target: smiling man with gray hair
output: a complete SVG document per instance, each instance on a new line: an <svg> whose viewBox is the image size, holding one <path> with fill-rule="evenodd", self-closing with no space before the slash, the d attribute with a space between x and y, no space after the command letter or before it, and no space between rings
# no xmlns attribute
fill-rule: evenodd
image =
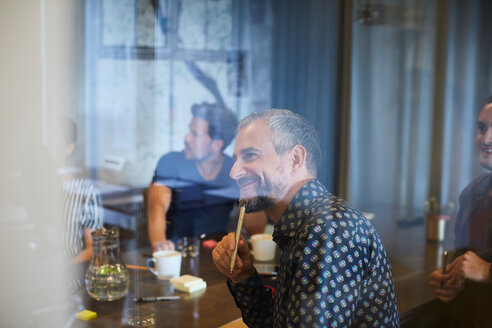
<svg viewBox="0 0 492 328"><path fill-rule="evenodd" d="M288 110L274 109L252 114L240 121L234 149L235 162L229 174L240 186L240 197L248 212L264 211L275 224L273 238L280 248L280 266L274 295L263 285L253 264L253 258L245 241L241 236L234 271L230 272L231 256L235 247L235 233L230 233L217 245L212 254L214 262L219 271L228 277L227 283L246 324L251 327L300 327L305 326L330 327L399 327L399 321L391 267L381 240L372 226L360 212L350 207L347 202L329 193L316 178L320 165L320 149L316 131L310 123L300 116Z"/></svg>

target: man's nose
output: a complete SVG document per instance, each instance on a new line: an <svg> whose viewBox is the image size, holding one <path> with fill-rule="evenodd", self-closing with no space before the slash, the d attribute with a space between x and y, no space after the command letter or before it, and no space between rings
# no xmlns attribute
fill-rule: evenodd
<svg viewBox="0 0 492 328"><path fill-rule="evenodd" d="M190 143L189 142L191 135L189 131L185 136L184 140L186 143Z"/></svg>
<svg viewBox="0 0 492 328"><path fill-rule="evenodd" d="M492 126L489 126L486 131L484 137L484 139L485 143L490 144L492 144Z"/></svg>
<svg viewBox="0 0 492 328"><path fill-rule="evenodd" d="M230 174L229 174L232 179L236 180L243 176L245 173L245 172L244 168L239 159L237 159L234 163L230 171Z"/></svg>

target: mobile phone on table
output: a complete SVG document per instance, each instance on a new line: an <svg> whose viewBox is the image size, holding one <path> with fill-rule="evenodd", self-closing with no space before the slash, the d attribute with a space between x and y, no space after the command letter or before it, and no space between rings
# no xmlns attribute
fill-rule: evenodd
<svg viewBox="0 0 492 328"><path fill-rule="evenodd" d="M443 275L446 274L446 270L447 262L448 252L445 250L442 255L442 273ZM445 283L441 281L440 286L442 288L444 284Z"/></svg>
<svg viewBox="0 0 492 328"><path fill-rule="evenodd" d="M448 252L445 250L442 255L442 273L445 274L446 274L446 270L447 262Z"/></svg>

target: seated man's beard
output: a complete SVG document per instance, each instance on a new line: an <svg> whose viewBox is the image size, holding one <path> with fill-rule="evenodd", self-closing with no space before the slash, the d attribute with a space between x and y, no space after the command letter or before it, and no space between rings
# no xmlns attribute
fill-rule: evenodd
<svg viewBox="0 0 492 328"><path fill-rule="evenodd" d="M247 213L258 212L266 209L272 205L274 204L274 199L267 196L256 196L256 197L245 199L241 199L240 202L240 206L245 206L245 212Z"/></svg>
<svg viewBox="0 0 492 328"><path fill-rule="evenodd" d="M276 186L271 183L267 181L262 184L259 177L254 177L252 178L246 178L240 179L239 183L240 185L248 181L257 180L258 188L257 186L256 195L246 196L240 199L240 205L244 205L246 213L249 213L262 211L273 205L276 201L274 196L280 193L281 186Z"/></svg>

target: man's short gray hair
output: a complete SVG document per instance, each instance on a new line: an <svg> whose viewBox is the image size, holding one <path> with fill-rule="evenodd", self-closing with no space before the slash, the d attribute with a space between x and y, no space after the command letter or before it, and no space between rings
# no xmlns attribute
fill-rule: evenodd
<svg viewBox="0 0 492 328"><path fill-rule="evenodd" d="M306 166L309 173L316 177L321 164L321 152L318 138L316 130L313 125L301 116L287 109L269 109L264 111L251 113L240 121L238 127L238 131L247 126L259 120L266 119L268 125L273 133L273 138L272 143L277 154L283 155L296 145L302 145L306 150Z"/></svg>

